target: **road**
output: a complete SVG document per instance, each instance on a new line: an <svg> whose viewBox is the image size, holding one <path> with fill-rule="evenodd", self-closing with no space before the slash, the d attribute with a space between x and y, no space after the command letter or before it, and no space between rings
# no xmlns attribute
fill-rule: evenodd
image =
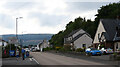
<svg viewBox="0 0 120 67"><path fill-rule="evenodd" d="M81 59L74 58L60 55L52 54L53 53L39 52L31 52L30 55L32 55L37 61L40 65L105 65L105 64L91 61L89 61Z"/></svg>

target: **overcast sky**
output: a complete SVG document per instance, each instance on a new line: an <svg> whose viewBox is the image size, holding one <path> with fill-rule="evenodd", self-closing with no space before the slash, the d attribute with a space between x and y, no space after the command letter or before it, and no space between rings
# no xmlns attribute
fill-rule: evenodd
<svg viewBox="0 0 120 67"><path fill-rule="evenodd" d="M32 33L50 33L55 34L62 30L64 30L67 23L69 23L69 21L73 21L76 18L80 16L81 17L85 17L85 18L94 20L95 16L93 15L97 14L97 10L103 5L110 4L108 3L118 2L118 0L101 1L97 0L93 0L89 1L85 0L33 0L35 1L31 0L22 1L20 0L2 0L0 3L0 35L7 34L13 34L17 33L15 31L16 27L15 26L16 22L16 18L19 17L23 17L22 19L18 19L18 33L21 34L22 34L23 31L23 34Z"/></svg>

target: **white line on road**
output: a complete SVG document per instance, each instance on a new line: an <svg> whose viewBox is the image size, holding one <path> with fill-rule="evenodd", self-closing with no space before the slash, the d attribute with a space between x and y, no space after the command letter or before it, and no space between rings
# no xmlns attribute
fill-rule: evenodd
<svg viewBox="0 0 120 67"><path fill-rule="evenodd" d="M33 58L32 58L38 65L40 63L37 61Z"/></svg>
<svg viewBox="0 0 120 67"><path fill-rule="evenodd" d="M30 59L31 62L32 60L32 58L28 58Z"/></svg>

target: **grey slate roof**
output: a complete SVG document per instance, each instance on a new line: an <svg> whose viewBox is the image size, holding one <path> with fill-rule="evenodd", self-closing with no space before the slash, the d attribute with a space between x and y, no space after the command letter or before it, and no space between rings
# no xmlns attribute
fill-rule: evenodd
<svg viewBox="0 0 120 67"><path fill-rule="evenodd" d="M78 35L74 38L73 39L71 42L73 42L79 38L83 35L87 33L83 33Z"/></svg>
<svg viewBox="0 0 120 67"><path fill-rule="evenodd" d="M83 35L86 34L90 37L91 37L86 31L85 33L81 33L72 39L73 40L68 41L67 42L66 39L64 43L68 44L72 43ZM82 29L76 29L78 30L72 31L68 36L64 37L67 38L73 35L79 31L80 30Z"/></svg>
<svg viewBox="0 0 120 67"><path fill-rule="evenodd" d="M107 39L106 37L107 41L113 41L113 40L115 36L117 31L116 32L116 27L120 27L119 23L120 25L120 20L114 19L101 19L101 21L106 31L105 36L106 34Z"/></svg>
<svg viewBox="0 0 120 67"><path fill-rule="evenodd" d="M70 37L71 36L80 30L82 29L78 29L73 31L68 35L65 37Z"/></svg>

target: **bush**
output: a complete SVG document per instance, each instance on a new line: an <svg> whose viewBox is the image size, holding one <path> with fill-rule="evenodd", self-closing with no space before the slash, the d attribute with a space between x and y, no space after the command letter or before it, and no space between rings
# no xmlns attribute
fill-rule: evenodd
<svg viewBox="0 0 120 67"><path fill-rule="evenodd" d="M63 47L59 49L59 51L64 52L65 52L65 51L64 47Z"/></svg>
<svg viewBox="0 0 120 67"><path fill-rule="evenodd" d="M80 48L78 48L77 47L76 52L84 52L84 49Z"/></svg>
<svg viewBox="0 0 120 67"><path fill-rule="evenodd" d="M71 45L64 45L65 52L66 51L71 51Z"/></svg>

